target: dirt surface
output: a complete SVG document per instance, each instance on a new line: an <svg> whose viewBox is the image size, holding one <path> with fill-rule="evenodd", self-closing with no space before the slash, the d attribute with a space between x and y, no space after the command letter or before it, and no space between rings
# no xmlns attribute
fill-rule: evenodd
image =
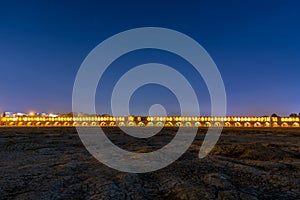
<svg viewBox="0 0 300 200"><path fill-rule="evenodd" d="M0 199L300 199L300 129L224 129L220 139L210 155L203 159L198 158L199 148L206 133L206 129L201 129L188 151L174 163L163 169L154 172L142 174L133 174L120 172L103 165L90 155L81 142L74 128L0 128ZM158 149L169 142L174 136L176 129L165 129L159 134L149 139L135 140L122 133L116 128L110 128L105 130L110 139L122 148L138 152L146 152Z"/></svg>

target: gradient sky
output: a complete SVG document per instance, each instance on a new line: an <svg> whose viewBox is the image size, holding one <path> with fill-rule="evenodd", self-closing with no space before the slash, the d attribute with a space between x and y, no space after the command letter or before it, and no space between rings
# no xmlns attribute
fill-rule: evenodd
<svg viewBox="0 0 300 200"><path fill-rule="evenodd" d="M170 28L181 32L193 38L203 46L211 56L217 65L222 75L226 88L228 104L227 115L260 115L276 113L280 115L288 115L293 112L300 113L300 1L239 1L184 1L180 3L173 1L111 1L104 2L98 1L83 1L79 2L69 1L0 1L0 66L1 72L0 95L0 112L7 111L28 111L63 113L71 111L73 85L77 71L87 54L102 41L115 34L132 28L152 26ZM209 96L200 77L194 76L193 70L184 70L188 64L172 55L165 52L148 50L133 52L120 58L113 64L112 69L120 69L121 65L128 68L136 65L153 61L168 64L190 77L192 82L201 88L197 92L203 114L209 113ZM167 106L168 113L176 115L178 103L172 94L165 88L154 85L144 87L134 93L131 109L133 114L145 114L148 107L154 103L160 103ZM107 90L96 95L97 113L109 113L109 85L114 84L120 74L115 76L113 72L107 72L106 78Z"/></svg>

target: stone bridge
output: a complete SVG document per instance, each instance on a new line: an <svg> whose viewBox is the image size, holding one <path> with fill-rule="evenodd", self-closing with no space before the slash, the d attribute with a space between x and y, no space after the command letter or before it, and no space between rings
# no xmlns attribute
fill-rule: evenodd
<svg viewBox="0 0 300 200"><path fill-rule="evenodd" d="M154 126L177 127L183 126L184 127L222 127L220 126L229 127L255 127L259 128L264 127L299 127L299 117L273 117L269 116L257 117L236 116L216 117L202 116L198 117L192 116L154 116L150 117L132 116L121 117L105 116L90 116L74 117L66 116L50 117L29 116L25 117L0 117L0 127L40 127L38 126L46 127L61 127L84 126L100 126L104 127L127 126L149 127Z"/></svg>

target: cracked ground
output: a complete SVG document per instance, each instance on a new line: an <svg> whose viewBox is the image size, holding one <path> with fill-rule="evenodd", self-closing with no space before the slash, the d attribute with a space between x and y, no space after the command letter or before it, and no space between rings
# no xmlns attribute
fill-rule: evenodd
<svg viewBox="0 0 300 200"><path fill-rule="evenodd" d="M110 168L96 160L85 148L81 142L75 128L0 128L0 199L300 199L300 129L224 129L217 144L207 157L203 159L198 159L198 153L207 129L200 129L192 145L179 159L170 165L160 170L142 174L125 173ZM147 139L134 139L123 133L117 128L106 128L105 133L114 143L127 150L138 152L149 152L160 148L170 142L176 133L176 128L165 128L155 136ZM140 131L139 128L132 131Z"/></svg>

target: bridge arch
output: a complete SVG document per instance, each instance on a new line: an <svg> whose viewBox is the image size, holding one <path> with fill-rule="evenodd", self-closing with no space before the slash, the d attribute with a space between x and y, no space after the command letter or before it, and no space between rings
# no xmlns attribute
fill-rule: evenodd
<svg viewBox="0 0 300 200"><path fill-rule="evenodd" d="M26 126L27 125L28 126L32 126L32 122L27 122Z"/></svg>
<svg viewBox="0 0 300 200"><path fill-rule="evenodd" d="M229 122L225 122L225 127L231 127L231 123Z"/></svg>
<svg viewBox="0 0 300 200"><path fill-rule="evenodd" d="M108 125L104 122L102 122L101 121L100 126L106 126Z"/></svg>
<svg viewBox="0 0 300 200"><path fill-rule="evenodd" d="M142 122L139 122L138 125L140 127L144 127L146 125Z"/></svg>
<svg viewBox="0 0 300 200"><path fill-rule="evenodd" d="M45 125L46 126L50 126L50 122L46 122Z"/></svg>
<svg viewBox="0 0 300 200"><path fill-rule="evenodd" d="M128 122L128 126L135 126L136 125L135 122Z"/></svg>
<svg viewBox="0 0 300 200"><path fill-rule="evenodd" d="M256 122L254 125L254 127L262 127L262 124L260 122Z"/></svg>
<svg viewBox="0 0 300 200"><path fill-rule="evenodd" d="M237 122L233 125L236 127L241 127L242 126L240 122Z"/></svg>
<svg viewBox="0 0 300 200"><path fill-rule="evenodd" d="M169 122L165 123L165 126L170 127L174 126L173 125L173 123L172 122Z"/></svg>
<svg viewBox="0 0 300 200"><path fill-rule="evenodd" d="M185 126L189 127L192 126L191 122L187 122L186 121Z"/></svg>
<svg viewBox="0 0 300 200"><path fill-rule="evenodd" d="M195 122L194 126L195 124L195 127L200 127L201 125L201 123L199 122Z"/></svg>
<svg viewBox="0 0 300 200"><path fill-rule="evenodd" d="M147 126L154 126L153 122L149 122L148 121Z"/></svg>
<svg viewBox="0 0 300 200"><path fill-rule="evenodd" d="M23 126L25 124L22 122L18 122L18 126Z"/></svg>
<svg viewBox="0 0 300 200"><path fill-rule="evenodd" d="M120 122L119 121L118 126L125 126L125 123L124 122Z"/></svg>
<svg viewBox="0 0 300 200"><path fill-rule="evenodd" d="M272 126L273 127L279 127L279 126L277 122L274 122Z"/></svg>
<svg viewBox="0 0 300 200"><path fill-rule="evenodd" d="M211 123L209 122L205 122L205 125L203 126L207 127L211 127Z"/></svg>
<svg viewBox="0 0 300 200"><path fill-rule="evenodd" d="M54 125L55 126L59 126L62 125L58 122L55 122Z"/></svg>
<svg viewBox="0 0 300 200"><path fill-rule="evenodd" d="M110 121L109 126L115 126L117 124L115 122L111 122Z"/></svg>
<svg viewBox="0 0 300 200"><path fill-rule="evenodd" d="M36 122L35 126L36 125L37 126L41 126L41 122Z"/></svg>
<svg viewBox="0 0 300 200"><path fill-rule="evenodd" d="M246 122L245 124L244 122L244 127L251 127L252 126L250 122Z"/></svg>
<svg viewBox="0 0 300 200"><path fill-rule="evenodd" d="M86 122L82 122L82 124L80 125L84 126L88 126L88 123Z"/></svg>
<svg viewBox="0 0 300 200"><path fill-rule="evenodd" d="M292 126L295 127L300 127L299 123L297 122L295 122L295 124L294 122Z"/></svg>
<svg viewBox="0 0 300 200"><path fill-rule="evenodd" d="M265 127L270 127L270 123L268 122L266 122L265 125Z"/></svg>
<svg viewBox="0 0 300 200"><path fill-rule="evenodd" d="M97 126L97 122L91 122L91 126Z"/></svg>
<svg viewBox="0 0 300 200"><path fill-rule="evenodd" d="M9 126L14 126L15 124L15 122L11 122L10 121Z"/></svg>
<svg viewBox="0 0 300 200"><path fill-rule="evenodd" d="M288 123L285 122L280 125L283 127L289 127Z"/></svg>
<svg viewBox="0 0 300 200"><path fill-rule="evenodd" d="M178 127L182 126L182 123L180 122L176 122L175 126L176 125Z"/></svg>
<svg viewBox="0 0 300 200"><path fill-rule="evenodd" d="M164 125L162 121L161 123L160 121L156 123L156 126L163 126Z"/></svg>
<svg viewBox="0 0 300 200"><path fill-rule="evenodd" d="M70 123L69 122L65 122L64 121L63 126L70 126Z"/></svg>
<svg viewBox="0 0 300 200"><path fill-rule="evenodd" d="M221 123L219 122L215 122L214 125L214 127L220 127L221 125Z"/></svg>

